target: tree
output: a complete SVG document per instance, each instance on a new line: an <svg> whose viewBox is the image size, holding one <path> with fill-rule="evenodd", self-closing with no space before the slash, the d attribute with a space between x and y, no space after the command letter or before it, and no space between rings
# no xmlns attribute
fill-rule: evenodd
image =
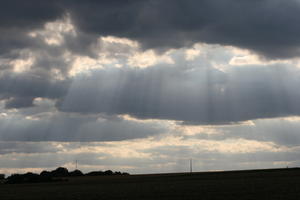
<svg viewBox="0 0 300 200"><path fill-rule="evenodd" d="M0 174L0 180L6 179L5 178L5 174Z"/></svg>
<svg viewBox="0 0 300 200"><path fill-rule="evenodd" d="M67 169L63 167L58 167L58 168L50 172L51 174L51 176L56 177L65 177L69 176L69 174L68 169Z"/></svg>

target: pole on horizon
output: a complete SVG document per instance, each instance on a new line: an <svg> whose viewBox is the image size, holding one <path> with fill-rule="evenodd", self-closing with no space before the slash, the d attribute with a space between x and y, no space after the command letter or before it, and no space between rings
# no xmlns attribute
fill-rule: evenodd
<svg viewBox="0 0 300 200"><path fill-rule="evenodd" d="M76 159L75 168L77 171L78 167L77 169L78 164L78 161Z"/></svg>
<svg viewBox="0 0 300 200"><path fill-rule="evenodd" d="M192 159L190 159L190 173L192 173Z"/></svg>

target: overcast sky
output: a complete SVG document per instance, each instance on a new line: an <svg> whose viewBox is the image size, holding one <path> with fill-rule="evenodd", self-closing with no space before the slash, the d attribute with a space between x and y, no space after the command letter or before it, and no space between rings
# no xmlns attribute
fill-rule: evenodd
<svg viewBox="0 0 300 200"><path fill-rule="evenodd" d="M194 171L289 167L300 167L300 57L300 0L106 0L55 0L51 1L29 0L2 0L0 10L0 173L8 174L17 172L50 170L62 165L73 171L76 159L82 172L107 169L137 173L182 172L189 170L189 158L194 159Z"/></svg>

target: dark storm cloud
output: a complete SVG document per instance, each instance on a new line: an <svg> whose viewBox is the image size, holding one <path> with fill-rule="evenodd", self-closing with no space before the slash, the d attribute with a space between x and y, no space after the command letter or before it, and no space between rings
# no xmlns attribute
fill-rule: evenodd
<svg viewBox="0 0 300 200"><path fill-rule="evenodd" d="M300 70L291 66L277 65L264 67L260 66L239 67L233 68L225 73L216 69L209 67L192 68L193 69L170 66L171 67L153 67L139 70L126 68L127 69L109 69L94 71L90 76L82 75L75 78L72 83L67 95L58 102L57 107L62 111L68 112L89 113L128 114L141 118L169 119L183 121L186 123L205 124L212 124L227 123L260 118L269 118L283 116L300 115L300 107L298 101L300 94L297 87L300 83Z"/></svg>
<svg viewBox="0 0 300 200"><path fill-rule="evenodd" d="M275 58L293 57L299 55L299 48L300 40L298 36L300 32L299 24L300 20L299 16L300 6L299 1L265 0L255 1L239 0L227 0L223 1L215 0L188 0L184 1L180 0L129 0L127 1L75 1L65 1L66 7L71 14L73 21L79 30L97 35L112 35L122 37L127 37L139 41L144 48L174 48L190 45L196 42L203 42L236 46L253 50L268 57Z"/></svg>
<svg viewBox="0 0 300 200"><path fill-rule="evenodd" d="M1 1L0 24L1 27L9 28L13 27L16 28L23 27L27 29L34 28L38 27L42 25L47 21L54 20L59 17L62 13L62 9L60 9L57 3L59 1L46 1L42 2L38 0L21 1L17 0L5 0Z"/></svg>
<svg viewBox="0 0 300 200"><path fill-rule="evenodd" d="M59 98L65 94L67 90L69 82L65 81L52 80L49 76L47 80L45 76L38 76L38 74L34 74L29 72L27 73L12 73L9 72L0 74L0 95L1 99L7 99L6 106L8 108L16 108L32 106L32 102L34 98L39 97L43 97L53 99Z"/></svg>
<svg viewBox="0 0 300 200"><path fill-rule="evenodd" d="M129 38L139 41L144 48L166 49L183 47L198 42L237 46L253 50L267 57L274 58L285 58L299 56L299 50L300 40L298 36L300 32L299 23L300 3L296 0L285 1L281 0L226 0L222 1L216 0L130 0L117 0L113 1L103 0L81 0L73 1L69 0L41 2L37 0L21 1L14 0L6 1L1 2L0 14L1 52L6 54L8 50L29 47L33 42L26 34L31 30L41 28L44 23L56 20L68 12L78 32L82 33L84 41L82 47L92 43L92 38L110 35ZM81 47L69 45L76 51L80 51Z"/></svg>
<svg viewBox="0 0 300 200"><path fill-rule="evenodd" d="M0 32L1 36L0 41L0 53L7 53L11 50L23 48L28 48L32 46L34 42L27 34L31 31L37 28L41 28L45 23L49 21L53 21L61 17L65 10L58 6L57 1L47 1L31 0L27 1L11 0L2 0L0 8Z"/></svg>

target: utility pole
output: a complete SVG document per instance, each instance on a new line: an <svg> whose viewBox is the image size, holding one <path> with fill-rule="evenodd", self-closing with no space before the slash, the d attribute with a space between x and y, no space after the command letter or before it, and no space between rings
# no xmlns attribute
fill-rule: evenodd
<svg viewBox="0 0 300 200"><path fill-rule="evenodd" d="M192 159L190 159L190 173L192 173Z"/></svg>
<svg viewBox="0 0 300 200"><path fill-rule="evenodd" d="M77 169L78 161L76 159L75 165L76 171L78 168Z"/></svg>

